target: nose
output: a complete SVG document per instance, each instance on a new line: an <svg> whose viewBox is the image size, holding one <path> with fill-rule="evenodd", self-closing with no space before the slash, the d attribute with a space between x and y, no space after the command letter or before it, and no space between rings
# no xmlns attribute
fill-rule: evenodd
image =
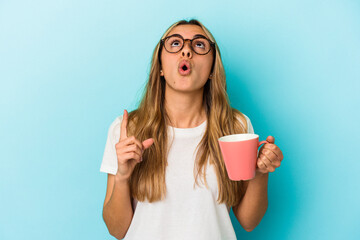
<svg viewBox="0 0 360 240"><path fill-rule="evenodd" d="M181 52L182 56L185 57L185 56L189 58L192 58L192 53L193 55L192 50L190 45L190 41L189 40L189 44L187 44L187 40L184 41L184 46Z"/></svg>

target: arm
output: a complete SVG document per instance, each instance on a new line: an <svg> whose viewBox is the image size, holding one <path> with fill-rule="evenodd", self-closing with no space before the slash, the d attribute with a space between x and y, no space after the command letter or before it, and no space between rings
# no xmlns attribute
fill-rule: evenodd
<svg viewBox="0 0 360 240"><path fill-rule="evenodd" d="M258 225L265 214L268 204L267 190L268 188L268 173L263 174L257 172L255 178L245 182L245 188L247 185L246 191L241 201L238 205L234 206L233 209L234 214L241 225L247 232L251 231Z"/></svg>
<svg viewBox="0 0 360 240"><path fill-rule="evenodd" d="M283 156L282 152L279 147L274 144L275 138L268 135L267 142L260 150L258 155L257 164L257 168L255 178L246 182L245 188L246 188L245 194L239 204L233 207L234 213L239 222L243 227L247 231L251 231L258 225L265 214L268 204L268 198L267 194L268 186L268 176L269 172L274 172L276 168L280 167Z"/></svg>
<svg viewBox="0 0 360 240"><path fill-rule="evenodd" d="M128 180L120 177L119 174L114 175L108 174L108 179L107 186L106 195L103 208L103 218L106 225L111 235L118 239L124 238L131 223L133 215L133 211L131 203L130 186L129 188Z"/></svg>
<svg viewBox="0 0 360 240"><path fill-rule="evenodd" d="M133 136L129 137L127 135L128 112L125 109L120 129L120 141L115 145L116 153L116 159L114 155L112 157L117 163L117 170L116 175L108 174L108 178L106 194L103 209L103 219L109 231L109 233L118 239L124 238L132 221L134 211L132 207L132 199L130 191L129 180L136 164L142 161L142 155L144 150L148 148L154 143L154 139L151 138L141 142Z"/></svg>

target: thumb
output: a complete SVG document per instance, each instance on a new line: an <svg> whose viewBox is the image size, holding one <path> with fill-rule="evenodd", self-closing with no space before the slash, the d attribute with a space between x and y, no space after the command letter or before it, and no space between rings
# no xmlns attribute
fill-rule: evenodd
<svg viewBox="0 0 360 240"><path fill-rule="evenodd" d="M270 143L275 143L275 138L272 136L268 136L266 140L267 141Z"/></svg>
<svg viewBox="0 0 360 240"><path fill-rule="evenodd" d="M142 143L142 144L144 148L145 149L149 148L154 142L154 139L152 138L151 138L144 140Z"/></svg>

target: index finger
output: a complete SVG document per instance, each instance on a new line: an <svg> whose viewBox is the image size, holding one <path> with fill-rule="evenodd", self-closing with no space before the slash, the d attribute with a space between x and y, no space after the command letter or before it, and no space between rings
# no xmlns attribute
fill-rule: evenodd
<svg viewBox="0 0 360 240"><path fill-rule="evenodd" d="M128 118L128 114L127 110L124 110L123 118L122 121L120 131L120 140L127 138L127 128L126 130L127 126Z"/></svg>

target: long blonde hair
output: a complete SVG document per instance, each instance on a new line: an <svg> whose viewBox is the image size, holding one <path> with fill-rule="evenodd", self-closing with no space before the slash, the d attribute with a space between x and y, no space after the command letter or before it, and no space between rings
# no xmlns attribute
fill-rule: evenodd
<svg viewBox="0 0 360 240"><path fill-rule="evenodd" d="M161 67L160 56L162 51L160 41L155 47L152 58L149 79L146 85L143 97L137 109L129 113L128 122L128 136L133 135L142 142L148 138L154 138L154 144L143 153L143 161L136 165L129 181L132 197L140 201L145 201L146 199L150 202L161 200L165 198L166 194L165 176L167 163L167 154L169 149L167 132L168 116L164 107L165 89L165 80L160 74ZM207 164L213 164L217 176L218 188L219 188L218 203L225 203L229 206L233 206L239 203L244 193L243 181L231 181L228 177L218 143L218 138L225 135L240 133L245 133L247 129L246 119L240 111L230 107L228 96L226 90L226 82L225 73L218 46L215 43L215 49L211 49L214 56L214 60L212 68L212 78L207 81L204 87L203 102L207 118L207 127L203 137L198 146L196 158L198 161L195 172L195 181L198 186L198 179L201 175L207 188L206 171ZM196 25L201 27L211 41L216 42L214 38L204 25L197 20L193 19L189 21L182 20L171 25L163 35L162 40L175 27L179 25L190 24Z"/></svg>

